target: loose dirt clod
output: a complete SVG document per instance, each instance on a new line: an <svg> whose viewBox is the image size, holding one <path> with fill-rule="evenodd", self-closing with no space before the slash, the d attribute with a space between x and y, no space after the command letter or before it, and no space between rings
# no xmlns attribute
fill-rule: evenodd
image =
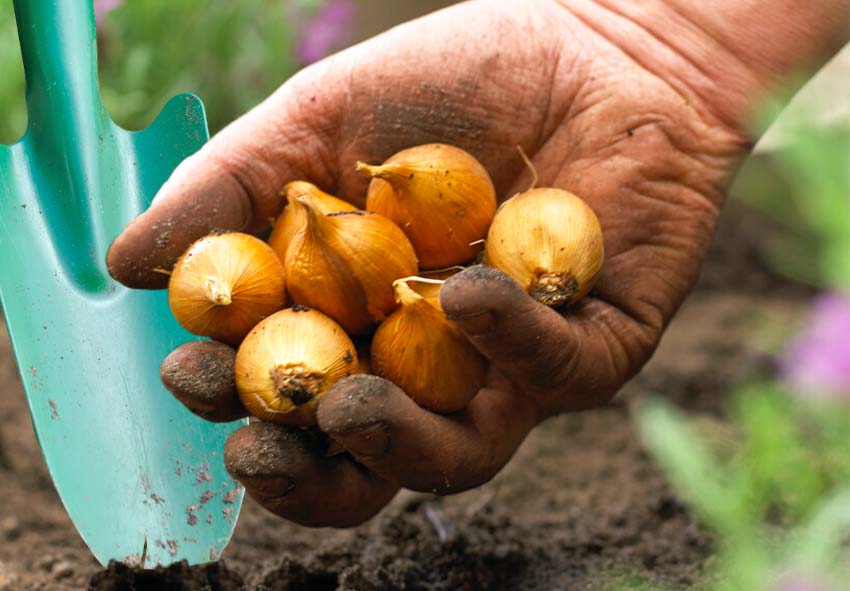
<svg viewBox="0 0 850 591"><path fill-rule="evenodd" d="M134 569L117 562L112 562L107 569L95 575L88 586L88 591L243 591L245 587L241 577L228 569L224 562L214 563L191 568L185 561L165 568L159 567L155 569L143 570Z"/></svg>

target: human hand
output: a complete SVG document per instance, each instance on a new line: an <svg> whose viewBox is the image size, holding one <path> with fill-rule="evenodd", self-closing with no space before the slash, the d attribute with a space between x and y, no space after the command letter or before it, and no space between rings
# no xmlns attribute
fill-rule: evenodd
<svg viewBox="0 0 850 591"><path fill-rule="evenodd" d="M562 187L583 197L598 214L605 238L606 261L594 292L564 316L533 301L513 282L497 271L476 266L454 277L442 287L442 307L491 363L487 384L464 412L442 417L419 408L396 387L376 377L357 376L336 384L318 404L319 428L349 453L326 458L326 441L310 433L261 422L242 428L229 439L224 456L229 470L261 504L283 517L310 526L348 526L363 522L382 508L400 487L442 493L459 492L487 481L503 467L530 430L547 417L606 403L649 358L670 318L692 287L712 235L723 193L750 142L741 129L749 98L764 80L691 26L691 43L705 48L707 63L696 63L603 2L539 0L479 1L460 5L403 26L303 71L257 108L218 135L203 150L180 166L148 211L133 222L115 242L107 258L111 274L130 287L162 288L166 281L155 268L169 268L192 241L215 229L261 231L283 206L279 191L286 182L302 178L362 206L368 181L354 172L356 161L380 162L403 147L439 141L467 149L483 162L503 199L527 188L530 178L514 148L520 144L531 156L544 186ZM713 88L709 73L718 67L731 77L727 89ZM177 355L174 370L195 376L190 357ZM673 12L666 25L684 26ZM171 237L163 247L162 229Z"/></svg>

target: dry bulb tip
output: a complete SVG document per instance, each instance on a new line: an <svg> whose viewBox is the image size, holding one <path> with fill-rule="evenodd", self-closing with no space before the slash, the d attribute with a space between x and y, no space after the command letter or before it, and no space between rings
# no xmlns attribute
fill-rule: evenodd
<svg viewBox="0 0 850 591"><path fill-rule="evenodd" d="M536 300L548 306L555 308L561 307L568 303L578 290L579 285L577 279L571 273L547 273L539 276L534 279L529 289L529 294Z"/></svg>
<svg viewBox="0 0 850 591"><path fill-rule="evenodd" d="M206 281L205 289L209 300L216 306L229 306L232 302L232 294L229 286L225 284L219 279L210 276Z"/></svg>
<svg viewBox="0 0 850 591"><path fill-rule="evenodd" d="M270 371L270 375L273 387L279 397L290 400L297 408L312 401L320 391L324 376L320 373L310 370L302 364L295 365L278 365Z"/></svg>

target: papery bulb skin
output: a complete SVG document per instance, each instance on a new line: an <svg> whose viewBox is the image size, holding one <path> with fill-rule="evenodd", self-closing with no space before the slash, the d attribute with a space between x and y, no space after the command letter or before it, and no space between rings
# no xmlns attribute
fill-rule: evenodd
<svg viewBox="0 0 850 591"><path fill-rule="evenodd" d="M464 409L484 384L487 367L486 359L473 347L454 323L448 320L443 312L414 291L402 280L395 285L400 307L380 325L373 338L371 348L372 372L400 386L418 405L435 412L447 414Z"/></svg>
<svg viewBox="0 0 850 591"><path fill-rule="evenodd" d="M235 362L236 384L240 399L251 415L263 420L298 426L310 426L316 423L316 410L318 402L327 390L339 380L358 373L358 359L355 346L339 324L317 311L296 306L277 313L257 325L244 340L237 353Z"/></svg>
<svg viewBox="0 0 850 591"><path fill-rule="evenodd" d="M356 207L321 190L311 183L304 181L294 181L287 184L282 192L286 202L285 208L275 222L273 231L269 238L269 244L277 254L281 261L285 261L286 251L295 236L307 224L307 214L304 208L297 203L297 199L305 194L312 197L316 208L323 214L328 214L346 211L355 211Z"/></svg>
<svg viewBox="0 0 850 591"><path fill-rule="evenodd" d="M477 159L464 150L444 144L429 144L408 149L396 154L379 167L358 162L358 170L372 178L367 197L367 209L385 216L398 224L410 239L423 269L435 269L472 261L481 250L480 242L485 236L497 207L495 189L489 174Z"/></svg>
<svg viewBox="0 0 850 591"><path fill-rule="evenodd" d="M587 295L594 285L603 264L604 250L602 230L596 215L586 202L569 192L551 188L539 188L517 195L504 203L497 211L487 237L485 263L510 275L535 299L553 308L559 308L573 304Z"/></svg>
<svg viewBox="0 0 850 591"><path fill-rule="evenodd" d="M323 215L310 196L300 196L298 202L307 211L307 225L296 236L288 249L285 264L289 279L288 288L295 302L321 311L341 324L350 335L367 334L395 308L393 280L417 273L417 261L413 248L404 233L389 219L371 212L352 211Z"/></svg>
<svg viewBox="0 0 850 591"><path fill-rule="evenodd" d="M440 292L442 285L447 279L463 270L464 267L457 266L441 270L420 272L418 280L407 281L408 287L424 298L429 303L436 307L437 309L442 310L442 305L440 301Z"/></svg>
<svg viewBox="0 0 850 591"><path fill-rule="evenodd" d="M270 247L254 236L235 232L209 235L193 243L178 261L171 274L168 291L169 304L176 319L189 333L236 345L258 322L286 306L286 285L283 265Z"/></svg>

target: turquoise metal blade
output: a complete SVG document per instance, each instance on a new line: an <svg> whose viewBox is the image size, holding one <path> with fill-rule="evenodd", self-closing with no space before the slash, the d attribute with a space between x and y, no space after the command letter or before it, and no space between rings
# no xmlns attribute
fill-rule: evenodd
<svg viewBox="0 0 850 591"><path fill-rule="evenodd" d="M176 166L209 138L202 103L190 95L172 98L150 129L133 133L116 127L103 108L97 90L93 16L89 0L17 0L16 8L27 75L30 125L24 140L11 147L0 146L0 297L38 440L57 490L80 534L100 562L138 558L147 542L147 564L165 564L184 559L194 564L216 559L230 538L242 500L242 491L222 467L223 442L240 424L214 425L197 418L176 402L160 383L158 369L163 358L176 346L193 338L176 324L168 308L166 293L129 291L112 280L105 267L105 254L111 241L132 218L141 213Z"/></svg>

